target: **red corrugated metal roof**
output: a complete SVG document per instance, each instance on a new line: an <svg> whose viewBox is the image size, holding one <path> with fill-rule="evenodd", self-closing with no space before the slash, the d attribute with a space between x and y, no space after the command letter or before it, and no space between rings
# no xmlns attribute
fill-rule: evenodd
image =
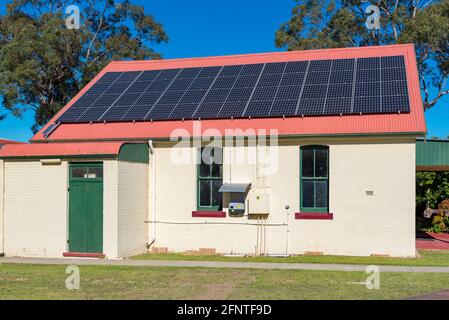
<svg viewBox="0 0 449 320"><path fill-rule="evenodd" d="M6 144L0 151L0 158L7 158L14 157L12 158L27 157L46 157L77 156L109 155L118 155L121 148L127 142L88 142L84 143L56 143L34 144Z"/></svg>
<svg viewBox="0 0 449 320"><path fill-rule="evenodd" d="M214 129L224 135L226 130L241 129L251 129L255 130L264 129L276 129L280 135L332 135L355 134L388 134L403 133L424 134L426 129L414 48L412 44L405 45L377 46L353 48L314 50L270 53L187 59L158 60L146 61L124 61L112 62L103 70L66 106L52 119L55 120L93 85L105 72L120 71L138 71L162 69L258 63L310 60L376 57L401 55L405 56L411 112L402 114L388 114L336 116L300 117L283 119L279 118L256 119L184 121L160 121L154 122L90 124L61 124L47 141L64 140L132 139L141 139L164 138L170 137L174 130L179 129L186 134L195 135L193 123L201 123L202 131L195 131L202 135L208 134L203 130ZM33 137L32 141L44 140L42 133L48 125Z"/></svg>
<svg viewBox="0 0 449 320"><path fill-rule="evenodd" d="M10 140L0 138L0 145L11 144L23 144L23 142L21 142Z"/></svg>

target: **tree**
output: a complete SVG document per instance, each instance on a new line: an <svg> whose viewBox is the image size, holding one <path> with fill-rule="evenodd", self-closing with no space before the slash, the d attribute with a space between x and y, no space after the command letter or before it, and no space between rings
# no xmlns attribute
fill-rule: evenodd
<svg viewBox="0 0 449 320"><path fill-rule="evenodd" d="M423 209L427 207L427 204L431 208L438 208L438 204L442 201L449 198L449 172L417 172L416 195L416 203L419 208Z"/></svg>
<svg viewBox="0 0 449 320"><path fill-rule="evenodd" d="M168 38L162 26L151 16L146 14L142 6L133 5L129 0L125 0L119 3L114 0L73 0L69 2L64 0L13 0L7 7L6 15L0 17L0 94L5 109L10 113L19 117L27 110L32 110L35 115L35 123L32 128L35 133L111 60L132 59L157 59L161 56L152 49L151 45L167 41ZM66 9L68 5L76 5L80 10L80 29L69 29L66 25Z"/></svg>
<svg viewBox="0 0 449 320"><path fill-rule="evenodd" d="M449 0L371 0L371 4L360 0L295 0L296 5L292 11L292 16L289 21L281 25L276 34L276 47L285 47L289 50L298 50L379 45L402 43L415 43L421 89L423 93L423 103L425 110L430 109L445 95L449 93L448 83L449 69ZM373 11L365 11L370 4L376 5L379 9L380 15L380 29L369 30L366 26L367 17L372 17Z"/></svg>

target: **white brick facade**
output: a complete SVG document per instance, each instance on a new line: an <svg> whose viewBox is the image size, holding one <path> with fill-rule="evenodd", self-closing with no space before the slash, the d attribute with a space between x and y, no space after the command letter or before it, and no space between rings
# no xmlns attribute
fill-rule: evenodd
<svg viewBox="0 0 449 320"><path fill-rule="evenodd" d="M387 254L393 256L415 256L415 138L366 138L352 139L334 138L330 139L294 139L281 142L278 148L279 164L276 174L256 180L257 168L252 163L228 164L226 158L235 154L237 147L224 148L223 182L252 183L252 193L256 189L270 194L270 210L267 234L267 253L272 254L300 254L310 251L341 255L356 255ZM145 246L153 237L153 223L144 223L153 220L153 207L156 208L156 246L179 252L204 248L213 248L222 253L254 253L257 236L255 222L247 217L205 218L192 217L192 211L196 210L197 193L196 163L174 164L170 157L172 149L169 143L155 143L155 156L148 165L112 160L104 161L104 190L103 251L108 258L123 257L145 252ZM60 257L67 250L68 220L68 161L63 161L61 165L43 165L38 161L0 160L0 230L4 230L0 245L6 255L18 256ZM299 210L300 187L299 182L300 145L329 145L329 193L329 211L334 214L333 220L296 220L295 215ZM177 151L185 151L193 160L196 156L197 148L187 147ZM367 191L373 191L373 196L367 195ZM155 172L151 170L155 160ZM154 192L156 201L153 206Z"/></svg>

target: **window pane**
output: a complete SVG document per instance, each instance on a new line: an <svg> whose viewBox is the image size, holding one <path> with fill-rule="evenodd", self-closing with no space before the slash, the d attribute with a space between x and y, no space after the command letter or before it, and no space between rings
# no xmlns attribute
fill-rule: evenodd
<svg viewBox="0 0 449 320"><path fill-rule="evenodd" d="M302 176L305 177L313 177L314 172L313 171L313 164L314 152L313 150L303 149L302 152Z"/></svg>
<svg viewBox="0 0 449 320"><path fill-rule="evenodd" d="M328 175L328 150L326 149L318 149L316 150L315 167L315 177L327 177Z"/></svg>
<svg viewBox="0 0 449 320"><path fill-rule="evenodd" d="M200 176L203 177L209 177L210 175L210 165L203 163L201 163L200 168Z"/></svg>
<svg viewBox="0 0 449 320"><path fill-rule="evenodd" d="M302 205L303 207L307 207L309 208L314 207L314 182L312 181L303 181L302 186Z"/></svg>
<svg viewBox="0 0 449 320"><path fill-rule="evenodd" d="M199 184L200 200L200 206L204 206L207 207L211 206L211 181L209 180L200 180Z"/></svg>
<svg viewBox="0 0 449 320"><path fill-rule="evenodd" d="M315 182L316 196L316 207L321 208L327 208L328 206L328 182L326 181L317 181Z"/></svg>
<svg viewBox="0 0 449 320"><path fill-rule="evenodd" d="M213 153L213 148L207 147L203 148L201 148L201 162L206 164L210 164L212 163Z"/></svg>
<svg viewBox="0 0 449 320"><path fill-rule="evenodd" d="M222 177L222 165L220 164L215 164L215 162L212 166L212 177Z"/></svg>
<svg viewBox="0 0 449 320"><path fill-rule="evenodd" d="M90 167L89 169L88 178L103 178L103 168L101 167Z"/></svg>
<svg viewBox="0 0 449 320"><path fill-rule="evenodd" d="M200 157L200 162L201 160L200 167L200 177L210 177L211 175L211 163L213 162L212 153L212 149L210 148L201 148Z"/></svg>
<svg viewBox="0 0 449 320"><path fill-rule="evenodd" d="M71 173L73 178L86 178L87 176L87 167L76 167L72 168L72 173Z"/></svg>
<svg viewBox="0 0 449 320"><path fill-rule="evenodd" d="M212 168L212 177L222 177L222 162L223 164L222 149L220 148L214 148L214 152Z"/></svg>
<svg viewBox="0 0 449 320"><path fill-rule="evenodd" d="M212 206L217 206L221 208L222 206L222 195L219 191L220 188L222 184L222 181L220 180L213 180L212 183Z"/></svg>

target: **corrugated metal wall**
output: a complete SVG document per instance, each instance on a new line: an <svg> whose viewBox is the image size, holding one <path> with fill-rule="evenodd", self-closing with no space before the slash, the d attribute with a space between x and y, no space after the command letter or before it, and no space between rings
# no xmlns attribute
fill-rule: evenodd
<svg viewBox="0 0 449 320"><path fill-rule="evenodd" d="M435 171L448 170L449 172L449 140L417 140L416 145L416 165L418 170L426 169L430 170L434 169Z"/></svg>

